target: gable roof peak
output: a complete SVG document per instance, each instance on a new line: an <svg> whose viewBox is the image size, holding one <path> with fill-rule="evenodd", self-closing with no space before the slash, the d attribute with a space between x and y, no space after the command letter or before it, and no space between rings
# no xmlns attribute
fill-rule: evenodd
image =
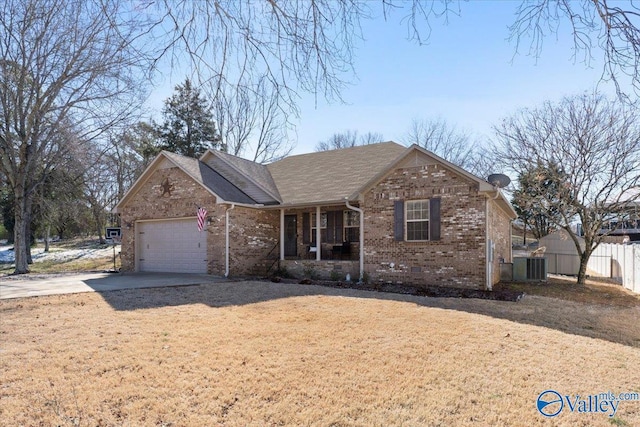
<svg viewBox="0 0 640 427"><path fill-rule="evenodd" d="M240 189L263 204L276 204L281 202L280 194L271 175L266 166L260 163L242 158L222 151L209 149L200 157L200 161L206 164L215 170Z"/></svg>

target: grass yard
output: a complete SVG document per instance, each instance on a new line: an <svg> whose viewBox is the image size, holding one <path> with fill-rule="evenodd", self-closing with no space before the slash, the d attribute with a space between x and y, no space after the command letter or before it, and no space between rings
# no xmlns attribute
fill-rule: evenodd
<svg viewBox="0 0 640 427"><path fill-rule="evenodd" d="M79 238L75 239L51 242L49 253L42 254L44 244L40 242L32 248L32 252L36 255L33 262L29 267L31 273L45 273L101 271L114 269L113 247L107 244L100 244L97 238ZM13 273L15 267L12 262L0 262L0 276ZM116 246L116 268L120 268L120 246Z"/></svg>
<svg viewBox="0 0 640 427"><path fill-rule="evenodd" d="M420 297L280 283L238 282L212 285L80 294L0 301L0 426L62 425L91 426L189 426L233 425L408 426L640 426L640 401L621 402L614 418L604 414L577 414L566 410L551 420L536 412L536 399L543 390L551 389L574 396L609 392L640 392L640 299L611 300L606 304L528 295L518 303L481 300Z"/></svg>
<svg viewBox="0 0 640 427"><path fill-rule="evenodd" d="M49 260L39 261L28 266L31 273L68 273L77 272L98 271L113 270L113 258L101 257L103 258L88 258L74 259L66 261ZM5 274L11 274L15 269L14 265L6 264L0 264L0 275ZM119 267L119 263L116 265Z"/></svg>

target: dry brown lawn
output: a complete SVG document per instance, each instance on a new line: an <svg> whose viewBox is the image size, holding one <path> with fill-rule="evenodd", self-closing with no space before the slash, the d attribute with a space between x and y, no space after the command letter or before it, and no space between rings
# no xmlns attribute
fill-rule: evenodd
<svg viewBox="0 0 640 427"><path fill-rule="evenodd" d="M640 305L593 304L531 295L517 303L479 300L439 299L280 283L228 282L213 285L80 294L0 301L0 426L72 425L146 426L277 425L364 426L533 426L537 425L588 426L640 426L640 401L620 403L616 416L570 413L566 409L555 419L544 419L535 408L536 398L546 388L581 396L603 392L640 392Z"/></svg>
<svg viewBox="0 0 640 427"><path fill-rule="evenodd" d="M577 285L575 277L554 275L550 275L546 282L508 283L500 283L495 286L495 290L511 290L523 292L527 294L554 298L591 304L598 304L625 307L631 307L640 305L640 295L628 291L620 285L610 281L610 279L597 278L587 279L585 285Z"/></svg>

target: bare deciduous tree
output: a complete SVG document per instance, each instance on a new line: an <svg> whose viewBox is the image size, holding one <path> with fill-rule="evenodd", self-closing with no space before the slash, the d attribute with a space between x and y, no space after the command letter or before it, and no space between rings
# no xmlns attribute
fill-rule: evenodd
<svg viewBox="0 0 640 427"><path fill-rule="evenodd" d="M114 200L114 198L117 194L117 166L114 166L107 155L96 147L91 147L82 154L83 172L81 178L83 193L83 197L90 210L93 220L94 230L99 239L100 243L105 243L105 237L104 233L107 222L108 207Z"/></svg>
<svg viewBox="0 0 640 427"><path fill-rule="evenodd" d="M472 144L470 134L457 128L441 118L434 119L414 119L411 124L409 130L402 140L406 145L416 144L432 152L446 160L457 165L464 169L476 174L481 172L480 163L476 160L480 155L476 149L477 145Z"/></svg>
<svg viewBox="0 0 640 427"><path fill-rule="evenodd" d="M530 193L542 197L537 203L554 210L549 217L556 227L566 230L574 242L580 257L580 267L577 279L579 284L585 284L587 263L593 251L602 241L605 235L601 231L606 222L614 218L624 219L628 203L635 201L628 196L635 193L635 200L640 199L640 194L629 191L640 185L640 116L638 110L607 99L599 94L566 97L557 103L547 102L537 109L525 109L503 121L495 130L497 137L496 150L500 161L518 174L524 174L531 170L532 164L547 171L530 185L536 187ZM574 228L576 222L582 223L584 249ZM547 191L550 184L554 191Z"/></svg>
<svg viewBox="0 0 640 427"><path fill-rule="evenodd" d="M573 58L589 67L596 57L602 55L602 80L614 82L619 95L627 99L633 98L625 86L628 82L634 87L637 95L640 91L640 5L633 1L583 0L578 1L566 0L537 0L533 1L523 1L518 9L515 22L510 26L511 40L516 43L516 51L523 45L528 45L528 53L536 57L542 54L544 38L550 35L555 36L567 25L573 40Z"/></svg>
<svg viewBox="0 0 640 427"><path fill-rule="evenodd" d="M157 8L159 24L154 32L161 44L162 54L170 54L173 61L190 60L204 83L208 81L215 90L209 95L213 98L228 84L250 88L264 77L274 89L281 109L284 105L295 108L298 90L308 91L338 100L346 84L345 71L352 70L354 43L360 36L359 23L370 12L366 2L356 1L313 0L304 2L294 1L259 1L245 0L193 1L184 0L176 2L166 0Z"/></svg>
<svg viewBox="0 0 640 427"><path fill-rule="evenodd" d="M354 55L362 36L361 23L381 13L385 19L397 22L397 16L406 27L408 39L423 45L430 38L433 21L446 21L464 12L464 2L440 0L383 0L376 2L361 0L289 0L256 2L251 0L165 1L156 8L158 25L152 35L159 41L160 56L169 53L173 61L190 60L203 82L212 82L212 98L228 84L250 88L263 77L274 88L278 98L277 106L297 112L296 102L298 91L306 91L340 101L343 89L353 78ZM630 77L636 89L640 88L640 29L638 23L640 7L632 1L612 2L605 0L535 0L522 2L510 27L510 34L518 52L526 45L530 54L537 57L541 54L544 38L559 34L566 28L573 38L573 56L590 66L591 58L602 55L604 80L613 80L620 91L625 92L620 80Z"/></svg>
<svg viewBox="0 0 640 427"><path fill-rule="evenodd" d="M287 118L282 109L278 104L279 96L276 88L268 83L267 79L263 78L253 87L225 85L217 91L217 95L213 103L213 111L215 120L218 126L223 145L229 153L247 158L255 162L266 163L279 159L287 155L292 151L293 145L288 136L289 124Z"/></svg>
<svg viewBox="0 0 640 427"><path fill-rule="evenodd" d="M324 151L348 148L362 145L366 145L385 141L382 134L375 132L367 132L366 134L359 136L357 130L346 130L346 131L335 133L328 138L327 140L319 142L315 147L316 151Z"/></svg>
<svg viewBox="0 0 640 427"><path fill-rule="evenodd" d="M139 80L141 67L145 64L144 57L136 47L139 36L148 26L116 0L60 0L56 1L32 0L6 0L0 7L0 120L0 168L7 178L15 197L15 273L28 273L27 257L28 227L36 190L55 165L60 153L64 151L64 139L60 137L61 131L72 125L80 141L95 141L105 130L122 120L128 119L141 98L137 94L143 86Z"/></svg>
<svg viewBox="0 0 640 427"><path fill-rule="evenodd" d="M160 136L158 130L159 126L153 122L150 123L142 121L127 127L126 130L113 133L110 139L110 145L115 150L114 154L119 165L124 165L119 193L122 195L150 163L161 150L161 145Z"/></svg>
<svg viewBox="0 0 640 427"><path fill-rule="evenodd" d="M382 142L384 141L384 137L382 133L370 131L360 136L359 139L360 145L367 145Z"/></svg>

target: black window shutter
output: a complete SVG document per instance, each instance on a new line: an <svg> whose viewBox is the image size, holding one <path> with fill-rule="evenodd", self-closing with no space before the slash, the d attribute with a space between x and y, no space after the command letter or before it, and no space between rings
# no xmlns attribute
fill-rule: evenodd
<svg viewBox="0 0 640 427"><path fill-rule="evenodd" d="M343 235L343 218L344 214L343 211L336 211L335 214L335 243L342 243L344 238Z"/></svg>
<svg viewBox="0 0 640 427"><path fill-rule="evenodd" d="M430 240L440 240L441 236L440 237L441 224L440 212L441 198L431 198L430 201L430 228L429 232Z"/></svg>
<svg viewBox="0 0 640 427"><path fill-rule="evenodd" d="M308 212L304 212L306 213L303 213L303 244L309 244L310 242L310 235L311 231L310 226L310 215Z"/></svg>
<svg viewBox="0 0 640 427"><path fill-rule="evenodd" d="M394 202L394 233L396 241L404 241L404 200L398 200Z"/></svg>

